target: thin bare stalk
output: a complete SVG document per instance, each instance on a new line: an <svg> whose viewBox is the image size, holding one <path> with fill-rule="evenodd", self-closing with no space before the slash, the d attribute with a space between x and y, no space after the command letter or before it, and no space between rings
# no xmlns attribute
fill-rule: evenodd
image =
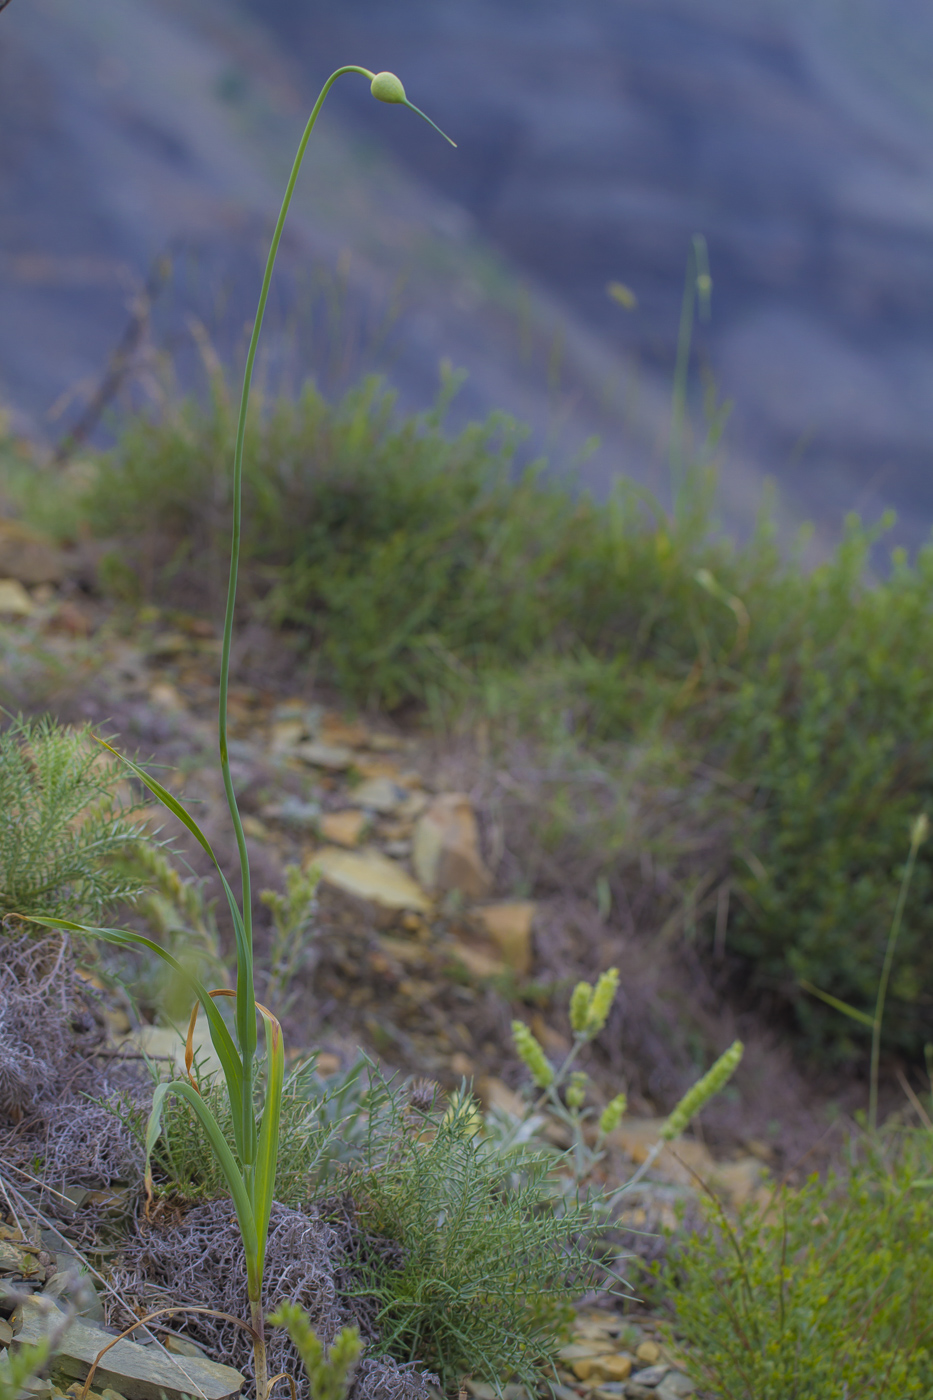
<svg viewBox="0 0 933 1400"><path fill-rule="evenodd" d="M929 823L924 813L913 822L911 829L911 845L902 878L894 914L888 937L882 971L879 982L872 1028L872 1042L870 1075L869 1128L873 1134L877 1127L878 1086L882 1025L887 991L896 947L901 927L906 902L919 848L928 835Z"/></svg>

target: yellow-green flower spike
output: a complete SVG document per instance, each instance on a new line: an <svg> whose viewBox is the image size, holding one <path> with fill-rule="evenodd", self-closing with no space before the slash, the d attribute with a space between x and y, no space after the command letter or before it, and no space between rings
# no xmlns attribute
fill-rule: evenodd
<svg viewBox="0 0 933 1400"><path fill-rule="evenodd" d="M529 1071L536 1085L543 1089L549 1088L554 1079L554 1070L546 1057L542 1047L528 1027L520 1019L512 1022L512 1033L517 1052Z"/></svg>
<svg viewBox="0 0 933 1400"><path fill-rule="evenodd" d="M600 976L592 995L587 1014L585 1029L590 1037L595 1036L605 1025L620 981L618 969L611 968Z"/></svg>
<svg viewBox="0 0 933 1400"><path fill-rule="evenodd" d="M572 1109L582 1108L586 1097L586 1087L589 1077L585 1071L573 1071L566 1092L566 1104Z"/></svg>
<svg viewBox="0 0 933 1400"><path fill-rule="evenodd" d="M673 1111L661 1131L660 1138L665 1141L671 1141L682 1133L693 1118L711 1098L723 1088L741 1061L744 1048L741 1041L736 1040L730 1048L719 1058L708 1072L690 1089Z"/></svg>
<svg viewBox="0 0 933 1400"><path fill-rule="evenodd" d="M395 74L385 71L373 75L371 83L371 92L376 99L386 103L403 105L421 117L452 145L456 146L455 142L448 136L428 117L408 100L403 84Z"/></svg>
<svg viewBox="0 0 933 1400"><path fill-rule="evenodd" d="M619 1124L627 1108L627 1097L624 1093L620 1093L607 1104L602 1113L599 1120L599 1130L602 1136L612 1132Z"/></svg>
<svg viewBox="0 0 933 1400"><path fill-rule="evenodd" d="M571 1027L575 1033L580 1034L585 1032L593 990L592 986L588 982L582 981L575 986L570 1000L569 1015Z"/></svg>

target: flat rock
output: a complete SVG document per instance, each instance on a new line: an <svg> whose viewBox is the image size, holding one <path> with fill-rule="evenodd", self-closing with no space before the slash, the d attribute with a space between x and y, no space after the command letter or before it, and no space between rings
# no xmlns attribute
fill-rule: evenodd
<svg viewBox="0 0 933 1400"><path fill-rule="evenodd" d="M321 814L320 804L312 801L305 801L289 795L280 802L266 804L261 810L261 815L267 820L272 820L299 830L316 830Z"/></svg>
<svg viewBox="0 0 933 1400"><path fill-rule="evenodd" d="M479 833L473 806L468 796L462 793L445 793L434 799L417 822L414 833L413 862L416 875L425 888L438 893L457 891L470 898L481 898L490 891L491 877L482 860L479 845Z"/></svg>
<svg viewBox="0 0 933 1400"><path fill-rule="evenodd" d="M532 928L536 907L531 901L508 901L480 907L472 911L499 952L505 964L522 975L530 973L532 962Z"/></svg>
<svg viewBox="0 0 933 1400"><path fill-rule="evenodd" d="M376 851L369 850L356 853L332 847L326 847L312 855L307 863L320 871L322 880L350 894L388 909L428 912L432 903L424 891L398 863Z"/></svg>
<svg viewBox="0 0 933 1400"><path fill-rule="evenodd" d="M666 1364L650 1366L638 1371L632 1376L632 1380L637 1384L650 1387L656 1387L664 1380L670 1369Z"/></svg>
<svg viewBox="0 0 933 1400"><path fill-rule="evenodd" d="M20 581L10 578L0 578L0 615L19 617L29 616L34 610L35 605Z"/></svg>
<svg viewBox="0 0 933 1400"><path fill-rule="evenodd" d="M350 748L337 744L329 744L321 741L313 740L295 746L292 752L309 765L333 771L344 771L353 764L354 754Z"/></svg>
<svg viewBox="0 0 933 1400"><path fill-rule="evenodd" d="M59 583L64 579L66 571L64 558L60 551L44 536L17 521L0 520L0 576L30 586L46 583Z"/></svg>
<svg viewBox="0 0 933 1400"><path fill-rule="evenodd" d="M658 1387L656 1394L659 1400L682 1400L693 1393L696 1389L695 1384L685 1373L672 1369Z"/></svg>
<svg viewBox="0 0 933 1400"><path fill-rule="evenodd" d="M348 809L326 814L321 817L318 825L322 837L326 840L342 847L352 848L356 847L368 823L366 812L356 809Z"/></svg>
<svg viewBox="0 0 933 1400"><path fill-rule="evenodd" d="M142 1346L128 1339L122 1339L111 1347L95 1373L94 1384L99 1390L112 1389L128 1400L179 1400L182 1395L202 1395L208 1400L221 1400L240 1394L245 1378L235 1369L210 1361L188 1357L175 1359L165 1355L159 1348ZM55 1378L84 1380L99 1353L113 1341L113 1335L80 1319L74 1319L57 1347L52 1367ZM14 1348L37 1342L47 1334L49 1327L59 1325L63 1316L53 1305L52 1310L37 1298L25 1299L13 1316Z"/></svg>
<svg viewBox="0 0 933 1400"><path fill-rule="evenodd" d="M385 815L397 812L409 796L408 791L389 777L376 777L367 779L354 789L352 795L353 800L359 807Z"/></svg>

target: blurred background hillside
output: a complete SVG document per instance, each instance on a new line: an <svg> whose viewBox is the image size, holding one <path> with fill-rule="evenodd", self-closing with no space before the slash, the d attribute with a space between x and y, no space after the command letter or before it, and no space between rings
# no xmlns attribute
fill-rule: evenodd
<svg viewBox="0 0 933 1400"><path fill-rule="evenodd" d="M933 17L914 0L411 0L81 0L13 0L0 22L0 399L19 429L52 444L77 422L126 335L135 395L160 395L170 362L181 390L198 382L206 357L237 358L257 288L261 251L308 104L325 74L344 61L398 71L413 98L460 142L455 152L407 113L373 104L362 81L339 86L308 164L278 283L265 369L270 384L297 383L309 373L334 392L370 369L388 374L406 407L422 407L435 396L441 359L468 371L453 420L501 407L531 425L533 450L599 493L622 471L664 492L669 395L685 266L692 234L706 236L713 279L713 317L695 337L693 419L701 425L704 375L735 405L722 448L722 516L732 528L747 529L767 475L777 480L786 523L810 516L828 542L850 508L869 518L894 505L899 540L916 545L933 524L933 98ZM606 294L611 280L630 288L630 310Z"/></svg>

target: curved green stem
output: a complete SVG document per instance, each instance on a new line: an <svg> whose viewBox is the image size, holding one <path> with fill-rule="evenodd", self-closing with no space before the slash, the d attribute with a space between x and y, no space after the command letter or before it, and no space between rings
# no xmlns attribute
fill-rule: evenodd
<svg viewBox="0 0 933 1400"><path fill-rule="evenodd" d="M234 457L233 514L230 567L223 634L219 702L219 746L224 788L235 832L241 875L241 900L245 944L251 945L251 883L247 847L229 766L228 741L228 696L230 659L241 540L242 514L242 466L251 382L274 266L285 222L307 146L326 96L338 78L347 73L357 73L372 80L373 74L362 67L351 65L336 70L326 81L311 112L296 153L269 249L246 359L239 411ZM255 1014L244 1015L238 1002L237 1021L242 1051L249 1075L256 1042ZM249 968L244 994L253 1003L252 972Z"/></svg>

